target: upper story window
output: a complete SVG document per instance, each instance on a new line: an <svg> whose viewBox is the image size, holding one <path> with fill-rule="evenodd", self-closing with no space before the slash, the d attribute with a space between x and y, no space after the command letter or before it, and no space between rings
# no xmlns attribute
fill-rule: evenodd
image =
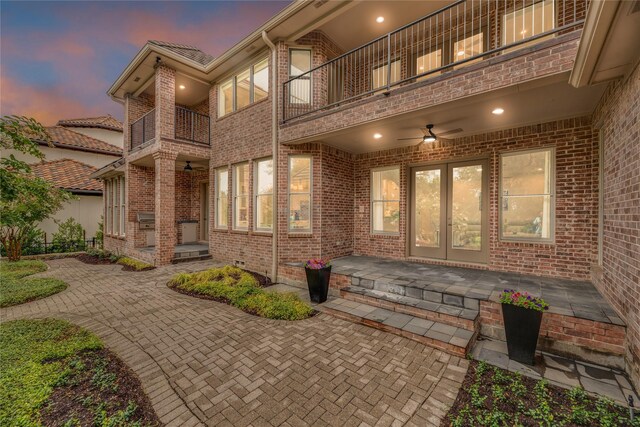
<svg viewBox="0 0 640 427"><path fill-rule="evenodd" d="M387 85L388 66L386 64L376 67L372 71L372 88L377 89L383 87ZM392 84L400 80L401 76L401 60L396 60L391 62L391 82Z"/></svg>
<svg viewBox="0 0 640 427"><path fill-rule="evenodd" d="M232 77L226 80L219 85L218 96L218 116L221 117L227 114L242 108L267 97L269 89L269 79L268 60L266 58L242 70Z"/></svg>
<svg viewBox="0 0 640 427"><path fill-rule="evenodd" d="M503 20L503 45L507 45L513 43L550 31L555 27L555 16L554 0L543 0L522 8L514 10L504 15Z"/></svg>
<svg viewBox="0 0 640 427"><path fill-rule="evenodd" d="M256 161L254 174L255 178L255 229L259 231L272 231L273 225L273 160L269 158Z"/></svg>
<svg viewBox="0 0 640 427"><path fill-rule="evenodd" d="M311 101L311 78L310 74L304 74L311 70L312 58L312 54L311 49L293 48L289 50L289 79L300 76L300 77L292 81L289 87L289 95L290 103L297 104L309 104Z"/></svg>
<svg viewBox="0 0 640 427"><path fill-rule="evenodd" d="M305 156L293 156L289 157L289 231L296 232L312 232L312 227L311 223L312 217L312 160L311 156L303 155Z"/></svg>
<svg viewBox="0 0 640 427"><path fill-rule="evenodd" d="M219 229L226 229L228 226L228 170L225 168L216 170L215 183L215 227Z"/></svg>
<svg viewBox="0 0 640 427"><path fill-rule="evenodd" d="M373 233L388 233L395 234L399 233L400 201L400 167L394 166L395 167L372 170L371 183L371 224Z"/></svg>
<svg viewBox="0 0 640 427"><path fill-rule="evenodd" d="M554 220L555 155L553 147L545 149L501 154L500 162L500 178L501 210L500 235L502 240L516 240L548 242L553 240Z"/></svg>
<svg viewBox="0 0 640 427"><path fill-rule="evenodd" d="M243 163L234 166L232 179L233 183L233 229L238 230L247 230L249 219L248 215L249 211L249 163Z"/></svg>

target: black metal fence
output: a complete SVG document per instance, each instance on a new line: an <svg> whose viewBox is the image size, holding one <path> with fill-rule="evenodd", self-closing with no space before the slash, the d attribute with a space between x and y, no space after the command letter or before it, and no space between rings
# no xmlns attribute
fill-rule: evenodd
<svg viewBox="0 0 640 427"><path fill-rule="evenodd" d="M32 242L22 248L22 256L33 255L52 254L77 252L84 251L88 249L94 249L98 247L99 243L95 238L69 242L47 242L43 240ZM0 253L2 256L6 256L6 252L4 247L0 245Z"/></svg>

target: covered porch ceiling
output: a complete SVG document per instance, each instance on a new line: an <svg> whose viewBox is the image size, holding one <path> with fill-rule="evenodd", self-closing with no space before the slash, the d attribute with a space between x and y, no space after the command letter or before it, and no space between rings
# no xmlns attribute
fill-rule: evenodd
<svg viewBox="0 0 640 427"><path fill-rule="evenodd" d="M205 159L193 156L183 154L179 154L176 160L176 171L182 171L186 165L188 160L192 168L192 172L200 172L209 170L209 159ZM152 154L150 154L145 156L131 161L131 165L132 164L139 166L151 168L155 168L155 161Z"/></svg>
<svg viewBox="0 0 640 427"><path fill-rule="evenodd" d="M187 106L190 106L198 104L207 99L208 100L210 84L205 81L181 72L176 72L175 83L175 100L176 104ZM143 87L139 88L138 93L144 93L150 96L155 96L155 75L151 75Z"/></svg>
<svg viewBox="0 0 640 427"><path fill-rule="evenodd" d="M604 84L577 89L568 84L568 72L548 78L537 80L484 94L477 95L404 114L371 122L321 136L316 136L297 141L295 143L320 142L356 154L409 146L418 144L423 134L421 130L427 124L434 124L433 132L437 135L443 135L443 139L452 139L495 131L591 114L606 88ZM497 108L503 108L504 114L496 115L491 112ZM410 141L398 141L399 138L418 138ZM376 139L375 134L382 135Z"/></svg>

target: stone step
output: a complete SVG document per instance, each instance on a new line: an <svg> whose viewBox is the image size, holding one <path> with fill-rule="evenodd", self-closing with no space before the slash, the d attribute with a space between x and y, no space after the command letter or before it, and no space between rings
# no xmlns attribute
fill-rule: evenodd
<svg viewBox="0 0 640 427"><path fill-rule="evenodd" d="M378 279L369 279L362 277L351 276L351 285L361 287L366 289L379 291L423 300L463 308L479 310L480 301L488 299L490 295L490 290L476 289L472 290L467 287L461 286L452 286L448 284L440 283L434 283L411 280L380 278Z"/></svg>
<svg viewBox="0 0 640 427"><path fill-rule="evenodd" d="M345 299L370 305L385 309L418 317L428 320L466 329L474 332L478 330L479 322L479 310L454 306L396 294L354 286L350 286L340 290L341 297Z"/></svg>
<svg viewBox="0 0 640 427"><path fill-rule="evenodd" d="M172 261L173 264L185 262L197 261L206 260L212 259L212 256L207 253L207 254L194 255L190 256L185 256L175 257Z"/></svg>
<svg viewBox="0 0 640 427"><path fill-rule="evenodd" d="M352 301L341 298L337 298L320 305L318 309L339 318L368 326L408 338L421 343L460 357L465 357L472 347L478 334L477 332L422 318L362 303Z"/></svg>

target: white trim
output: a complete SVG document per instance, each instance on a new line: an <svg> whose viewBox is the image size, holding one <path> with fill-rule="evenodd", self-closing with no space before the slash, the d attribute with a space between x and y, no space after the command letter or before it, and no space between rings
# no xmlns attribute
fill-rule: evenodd
<svg viewBox="0 0 640 427"><path fill-rule="evenodd" d="M214 212L214 229L223 230L228 229L229 225L228 217L229 187L229 167L222 167L215 170L214 185L215 194L214 201L215 205ZM226 173L226 179L227 183L226 188L227 208L224 214L226 224L220 224L220 219L222 216L219 208L221 197L220 174Z"/></svg>
<svg viewBox="0 0 640 427"><path fill-rule="evenodd" d="M384 167L374 168L370 170L370 199L369 204L370 212L370 235L377 235L398 236L400 233L400 223L398 220L398 232L386 232L382 230L376 230L374 226L374 202L398 202L398 208L400 211L401 197L400 199L401 187L401 165L393 165ZM374 173L386 171L388 170L398 170L398 190L399 192L397 200L374 199Z"/></svg>
<svg viewBox="0 0 640 427"><path fill-rule="evenodd" d="M258 232L266 232L271 233L273 230L273 224L270 228L259 227L258 224L257 209L258 211L258 196L271 196L272 200L272 211L274 203L273 192L273 187L270 193L266 193L260 194L258 189L259 185L259 163L271 161L272 165L272 178L273 178L274 169L273 166L274 165L272 157L267 157L259 159L253 161L254 165L254 170L253 177L254 175L253 184L254 189L253 192L253 229ZM273 184L273 179L270 180Z"/></svg>
<svg viewBox="0 0 640 427"><path fill-rule="evenodd" d="M313 197L313 154L296 154L294 155L289 155L287 169L287 229L289 234L309 234L313 233L313 210L314 206ZM309 193L301 192L291 193L291 160L295 158L305 158L309 159L310 170L309 173ZM291 210L291 196L299 194L303 195L305 194L309 194L309 229L292 229L290 216Z"/></svg>
<svg viewBox="0 0 640 427"><path fill-rule="evenodd" d="M249 171L250 173L249 161L236 164L235 163L232 167L232 229L239 231L247 231L249 227L249 220L248 216L250 209L249 202L250 204L251 191L248 185L247 187L247 193L237 194L238 174L237 172L239 168L246 167L246 172L247 176L246 178L250 183ZM247 217L246 219L247 225L243 227L237 226L236 208L237 204L237 199L246 197L247 203Z"/></svg>

